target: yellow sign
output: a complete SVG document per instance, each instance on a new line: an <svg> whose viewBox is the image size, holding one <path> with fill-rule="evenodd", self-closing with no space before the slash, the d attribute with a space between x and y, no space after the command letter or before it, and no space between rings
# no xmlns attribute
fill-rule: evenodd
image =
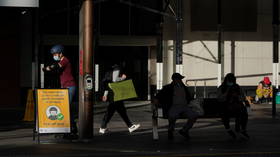
<svg viewBox="0 0 280 157"><path fill-rule="evenodd" d="M70 133L70 117L69 100L68 89L37 89L36 91L37 105L37 113L38 127L39 133Z"/></svg>
<svg viewBox="0 0 280 157"><path fill-rule="evenodd" d="M117 82L111 83L109 83L109 87L113 90L114 96L114 101L118 101L132 98L136 98L137 96L132 80L126 80L124 81Z"/></svg>

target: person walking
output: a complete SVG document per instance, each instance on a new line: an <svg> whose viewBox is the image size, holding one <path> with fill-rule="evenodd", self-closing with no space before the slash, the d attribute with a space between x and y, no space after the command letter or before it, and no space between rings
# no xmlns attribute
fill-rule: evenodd
<svg viewBox="0 0 280 157"><path fill-rule="evenodd" d="M52 65L44 67L43 70L46 71L55 71L59 73L60 81L61 88L67 88L69 93L70 114L71 116L70 120L71 122L71 130L72 134L76 136L77 132L78 132L77 127L75 122L75 118L79 117L78 116L77 108L73 102L73 99L75 95L76 89L76 85L75 80L72 74L72 69L71 64L68 58L64 56L64 47L61 45L55 45L51 48L50 52L53 57L54 61L55 61Z"/></svg>
<svg viewBox="0 0 280 157"><path fill-rule="evenodd" d="M247 110L245 105L245 101L246 101L244 93L243 93L241 88L236 82L236 78L233 73L228 73L225 77L223 83L219 86L218 91L218 101L221 105L221 115L223 124L228 133L231 137L235 139L237 138L236 133L237 133L246 139L249 139L249 136L247 132L248 115ZM230 124L230 120L231 116L235 118L235 132L231 129Z"/></svg>
<svg viewBox="0 0 280 157"><path fill-rule="evenodd" d="M182 81L183 78L185 77L178 73L173 73L172 77L172 82L169 84L164 86L155 97L155 103L158 104L164 105L163 108L167 114L168 119L169 123L168 130L168 139L172 140L174 138L173 133L175 128L176 120L183 117L187 117L189 119L188 120L185 124L181 130L179 130L179 134L183 136L188 140L190 139L189 132L189 131L193 126L196 121L198 116L199 116L198 113L194 112L188 105L193 98L193 97L190 93L187 86L186 87Z"/></svg>
<svg viewBox="0 0 280 157"><path fill-rule="evenodd" d="M122 81L126 79L126 76L119 65L116 64L112 66L112 70L106 73L104 79L102 80L104 89L104 94L102 97L102 101L106 102L107 100L109 103L106 112L103 118L99 132L101 134L105 134L107 131L107 125L116 111L117 111L127 126L128 127L128 131L131 133L136 130L140 127L140 124L133 124L130 120L127 114L127 111L124 105L124 102L122 101L114 101L114 95L113 91L109 88L109 83L117 82Z"/></svg>

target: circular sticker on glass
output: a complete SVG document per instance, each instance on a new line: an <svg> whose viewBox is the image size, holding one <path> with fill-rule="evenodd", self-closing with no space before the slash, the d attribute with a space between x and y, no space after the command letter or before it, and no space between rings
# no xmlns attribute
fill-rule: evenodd
<svg viewBox="0 0 280 157"><path fill-rule="evenodd" d="M53 120L63 120L64 118L63 114L62 114L60 109L59 108L59 107L52 105L54 106L49 106L46 111L46 117L47 115L48 119Z"/></svg>

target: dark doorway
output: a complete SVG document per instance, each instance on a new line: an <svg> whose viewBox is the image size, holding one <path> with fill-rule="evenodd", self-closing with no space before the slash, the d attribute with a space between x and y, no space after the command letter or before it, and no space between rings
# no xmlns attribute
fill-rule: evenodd
<svg viewBox="0 0 280 157"><path fill-rule="evenodd" d="M105 73L110 69L113 64L120 64L123 68L127 75L127 77L132 79L138 95L138 99L141 100L147 100L148 90L148 48L146 47L133 47L129 46L125 47L110 47L100 46L96 52L95 54L96 56L96 64L99 64L100 70L100 81L104 77Z"/></svg>
<svg viewBox="0 0 280 157"><path fill-rule="evenodd" d="M1 7L0 12L1 25L0 26L0 42L1 56L0 54L1 60L0 65L1 67L0 90L1 99L0 103L0 107L7 106L11 107L12 106L19 106L20 102L20 65L19 60L20 62L19 43L20 39L19 38L20 28L19 23L20 25L20 10L16 8L9 8Z"/></svg>

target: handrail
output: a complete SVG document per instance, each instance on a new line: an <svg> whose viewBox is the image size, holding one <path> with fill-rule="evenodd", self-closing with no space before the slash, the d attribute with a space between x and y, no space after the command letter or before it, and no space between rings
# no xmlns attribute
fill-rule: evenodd
<svg viewBox="0 0 280 157"><path fill-rule="evenodd" d="M265 76L272 75L272 73L265 73L261 74L256 74L244 75L236 76L236 78L243 78L254 77ZM186 81L204 81L217 80L217 77L212 77L214 78L206 78L200 79L202 78L198 79L186 79Z"/></svg>

